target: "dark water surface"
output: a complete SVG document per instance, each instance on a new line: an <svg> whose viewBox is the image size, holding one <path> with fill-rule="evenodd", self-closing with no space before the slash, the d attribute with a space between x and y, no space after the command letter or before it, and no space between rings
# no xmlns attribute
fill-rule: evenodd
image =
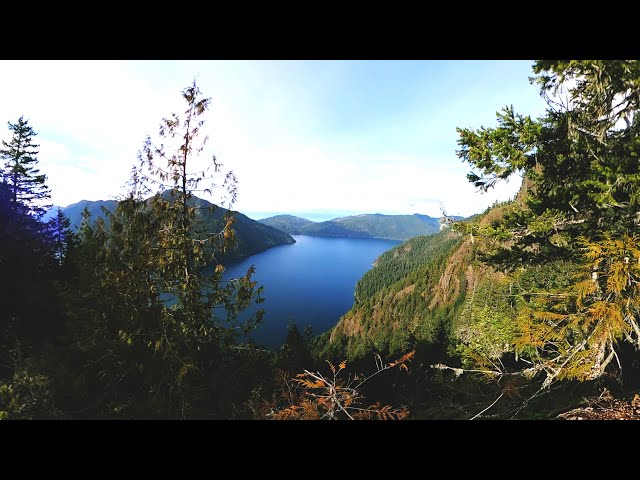
<svg viewBox="0 0 640 480"><path fill-rule="evenodd" d="M320 237L301 235L295 235L296 244L277 246L227 266L225 278L242 276L252 264L257 268L253 279L264 286L263 297L267 300L259 306L265 310L264 323L251 334L255 342L271 347L279 346L285 338L288 324L293 320L302 331L306 325L311 325L315 334L322 333L335 325L341 316L349 310L353 303L356 282L370 269L377 256L401 242L392 240Z"/></svg>

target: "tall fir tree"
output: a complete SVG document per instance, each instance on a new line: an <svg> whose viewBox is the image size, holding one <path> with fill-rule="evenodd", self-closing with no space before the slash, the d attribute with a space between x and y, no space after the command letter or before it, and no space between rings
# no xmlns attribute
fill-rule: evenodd
<svg viewBox="0 0 640 480"><path fill-rule="evenodd" d="M3 140L0 156L6 162L2 173L3 181L9 186L11 193L11 199L14 209L23 208L30 214L39 219L50 206L46 202L50 197L50 191L46 183L47 177L39 171L37 167L38 161L37 157L39 145L34 143L34 138L37 134L22 115L16 123L8 122L9 130L14 134L9 142Z"/></svg>

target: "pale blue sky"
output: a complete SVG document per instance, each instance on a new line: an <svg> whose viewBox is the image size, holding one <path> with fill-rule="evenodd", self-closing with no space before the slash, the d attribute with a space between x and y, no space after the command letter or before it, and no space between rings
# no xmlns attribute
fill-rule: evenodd
<svg viewBox="0 0 640 480"><path fill-rule="evenodd" d="M519 186L518 178L486 194L477 193L464 177L469 170L456 156L456 127L494 126L496 110L511 103L518 112L538 116L546 106L529 80L532 62L526 61L0 61L0 139L10 138L6 123L24 114L39 135L41 172L48 174L54 203L63 206L84 199L106 199L120 194L146 135L156 133L161 117L183 109L179 93L196 75L200 89L213 100L204 129L211 139L209 154L214 153L239 179L239 198L234 208L257 219L278 213L302 214L318 219L353 213L426 214L439 217L439 204L444 201L450 214L467 215L479 212L495 201L510 198Z"/></svg>

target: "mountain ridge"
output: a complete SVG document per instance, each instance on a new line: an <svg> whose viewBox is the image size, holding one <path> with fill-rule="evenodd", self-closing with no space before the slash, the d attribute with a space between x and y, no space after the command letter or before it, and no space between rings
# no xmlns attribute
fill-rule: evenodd
<svg viewBox="0 0 640 480"><path fill-rule="evenodd" d="M316 236L356 238L374 238L396 240L405 240L422 235L429 235L440 231L440 218L421 214L401 215L388 215L377 213L371 214L362 214L340 217L321 222L316 222L293 215L278 215L258 220L258 222L271 226L293 235L301 234ZM452 216L453 220L460 220L464 217Z"/></svg>
<svg viewBox="0 0 640 480"><path fill-rule="evenodd" d="M230 252L224 255L218 254L219 258L224 261L232 261L255 254L275 246L296 243L291 235L279 229L258 222L237 211L235 211L235 222L233 228L236 232L236 244ZM93 223L99 218L106 220L103 208L111 212L115 211L118 204L117 200L82 200L64 207L54 206L45 213L42 220L46 221L56 213L59 207L70 220L72 230L77 231L82 223L82 212L86 207L90 213ZM198 208L198 215L202 215L205 223L211 224L211 228L222 227L222 218L228 210L194 195L191 200ZM210 206L214 207L213 212L208 211Z"/></svg>

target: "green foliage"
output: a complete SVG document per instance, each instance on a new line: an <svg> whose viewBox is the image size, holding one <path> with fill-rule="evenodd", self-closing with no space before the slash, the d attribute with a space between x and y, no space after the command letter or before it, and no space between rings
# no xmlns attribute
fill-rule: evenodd
<svg viewBox="0 0 640 480"><path fill-rule="evenodd" d="M295 323L290 323L286 338L282 346L276 351L275 358L275 364L278 369L288 372L296 372L306 368L310 368L313 362L311 355L309 344L311 340L311 332L310 327L306 330L304 336L300 331Z"/></svg>
<svg viewBox="0 0 640 480"><path fill-rule="evenodd" d="M0 382L0 420L18 420L51 419L59 418L62 414L55 406L54 395L50 379L30 366L24 366L16 371L8 381Z"/></svg>
<svg viewBox="0 0 640 480"><path fill-rule="evenodd" d="M420 268L429 267L444 255L449 254L453 246L459 244L460 238L456 235L444 233L438 235L422 236L411 239L385 252L376 260L374 268L366 272L356 285L355 298L357 303L371 297L379 291L386 288L404 278L409 274Z"/></svg>
<svg viewBox="0 0 640 480"><path fill-rule="evenodd" d="M309 347L310 353L314 361L330 360L337 361L346 357L348 337L341 335L338 338L332 341L331 338L332 331L326 331L312 338L309 343Z"/></svg>
<svg viewBox="0 0 640 480"><path fill-rule="evenodd" d="M533 68L536 77L531 80L539 85L541 93L547 100L551 107L569 114L572 122L576 128L602 142L610 132L621 120L625 122L626 127L630 127L640 104L640 94L638 88L638 78L640 78L640 63L636 60L556 60L554 61L537 61Z"/></svg>
<svg viewBox="0 0 640 480"><path fill-rule="evenodd" d="M351 361L364 357L372 352L397 354L412 348L419 342L434 345L443 341L448 332L453 314L461 306L456 295L446 299L447 294L439 286L452 254L461 243L461 237L453 232L443 232L435 235L414 238L381 255L373 269L366 273L356 286L356 302L350 311L344 315L329 337L323 337L315 346L314 355L323 354L328 358L336 358L340 352ZM460 272L451 273L457 280ZM459 288L463 290L465 285L461 281Z"/></svg>
<svg viewBox="0 0 640 480"><path fill-rule="evenodd" d="M0 270L3 281L3 287L0 291L0 302L2 309L0 316L0 365L12 365L8 350L14 346L17 339L29 348L39 349L45 344L55 341L55 335L59 320L57 308L56 292L54 288L55 261L52 257L51 244L47 235L47 228L19 204L17 209L13 199L13 192L9 185L0 182Z"/></svg>
<svg viewBox="0 0 640 480"><path fill-rule="evenodd" d="M203 146L195 143L209 99L201 98L195 83L182 92L188 106L182 118L175 114L162 122L161 136L180 138L184 142L173 153L157 147L147 138L140 156L140 168L133 170L130 194L118 203L114 211L103 210L104 217L93 223L87 209L79 232L80 244L71 257L76 273L67 283L64 295L73 341L83 355L95 359L85 364L77 374L86 380L89 397L96 397L92 413L100 417L135 418L184 418L219 414L228 400L220 391L222 379L234 358L234 339L240 332L249 330L261 320L262 310L244 323L238 323L237 314L255 301L260 301L260 290L252 279L253 267L242 277L226 281L222 277L224 268L217 257L234 243L233 212L226 209L214 231L200 211L216 208L194 197L191 190L207 179L201 176L191 176L187 166ZM211 182L208 191L220 187L233 198L235 194L235 178L228 173L221 186ZM154 186L158 191L148 199L144 199ZM155 158L164 159L166 166L157 166ZM217 172L220 166L213 160Z"/></svg>
<svg viewBox="0 0 640 480"><path fill-rule="evenodd" d="M535 122L529 116L522 116L515 113L511 105L497 113L498 127L489 129L482 127L477 131L458 128L460 149L457 153L460 158L474 166L480 173L470 173L467 177L469 181L479 188L485 191L494 186L497 181L507 179L513 174L523 169L531 168L537 148L537 141L541 128L540 124Z"/></svg>
<svg viewBox="0 0 640 480"><path fill-rule="evenodd" d="M454 348L463 360L463 364L470 365L480 363L484 365L499 361L504 354L513 351L513 340L515 333L515 327L512 317L515 309L514 298L510 293L513 289L513 285L505 279L495 275L486 275L481 277L477 284L467 290L463 306L458 316L454 319L452 329L454 339L458 344Z"/></svg>
<svg viewBox="0 0 640 480"><path fill-rule="evenodd" d="M518 317L518 336L513 340L518 352L530 356L535 356L548 374L547 384L556 378L585 380L600 377L609 364L617 357L616 346L619 341L625 339L633 344L636 348L640 346L640 328L636 319L639 311L638 282L640 278L640 236L615 238L607 234L605 240L597 242L583 240L587 264L572 264L567 268L559 268L542 283L530 285L529 295L523 295L524 306Z"/></svg>
<svg viewBox="0 0 640 480"><path fill-rule="evenodd" d="M510 270L512 281L518 284L514 315L516 319L513 346L517 355L525 355L538 371L546 372L544 387L557 379L591 379L599 377L616 356L616 344L623 339L640 346L640 332L637 321L636 261L640 207L639 130L640 61L539 61L534 65L535 81L550 107L544 116L536 120L516 115L511 108L498 115L498 127L489 129L459 129L460 158L477 170L469 175L469 180L484 190L517 172L523 172L525 180L520 201L489 226L477 222L459 226L458 231L481 238L481 258L488 263Z"/></svg>
<svg viewBox="0 0 640 480"><path fill-rule="evenodd" d="M637 62L538 62L534 68L537 73L544 72L536 79L542 86L542 92L557 109L549 109L545 116L535 121L514 114L512 108L499 116L499 125L496 129L459 130L461 148L458 153L461 159L480 171L474 178L481 178L480 187L485 188L521 169L528 180L525 210L519 217L505 218L501 224L512 232L517 245L521 250L536 243L543 249L547 247L553 235L564 235L564 239L554 243L566 246L565 250L572 250L578 237L589 232L613 229L619 233L635 227L640 197L640 173L638 169L638 122L633 110L638 87L633 87L632 73L638 71ZM570 97L570 104L560 108L551 96L560 90ZM563 83L576 75L584 75L577 79L576 88ZM621 119L626 119L626 128L615 124ZM555 255L561 254L561 250L554 250Z"/></svg>
<svg viewBox="0 0 640 480"><path fill-rule="evenodd" d="M55 216L51 218L47 224L50 233L49 236L53 255L60 265L62 265L70 250L76 246L77 242L77 237L71 229L71 224L69 219L58 206Z"/></svg>

